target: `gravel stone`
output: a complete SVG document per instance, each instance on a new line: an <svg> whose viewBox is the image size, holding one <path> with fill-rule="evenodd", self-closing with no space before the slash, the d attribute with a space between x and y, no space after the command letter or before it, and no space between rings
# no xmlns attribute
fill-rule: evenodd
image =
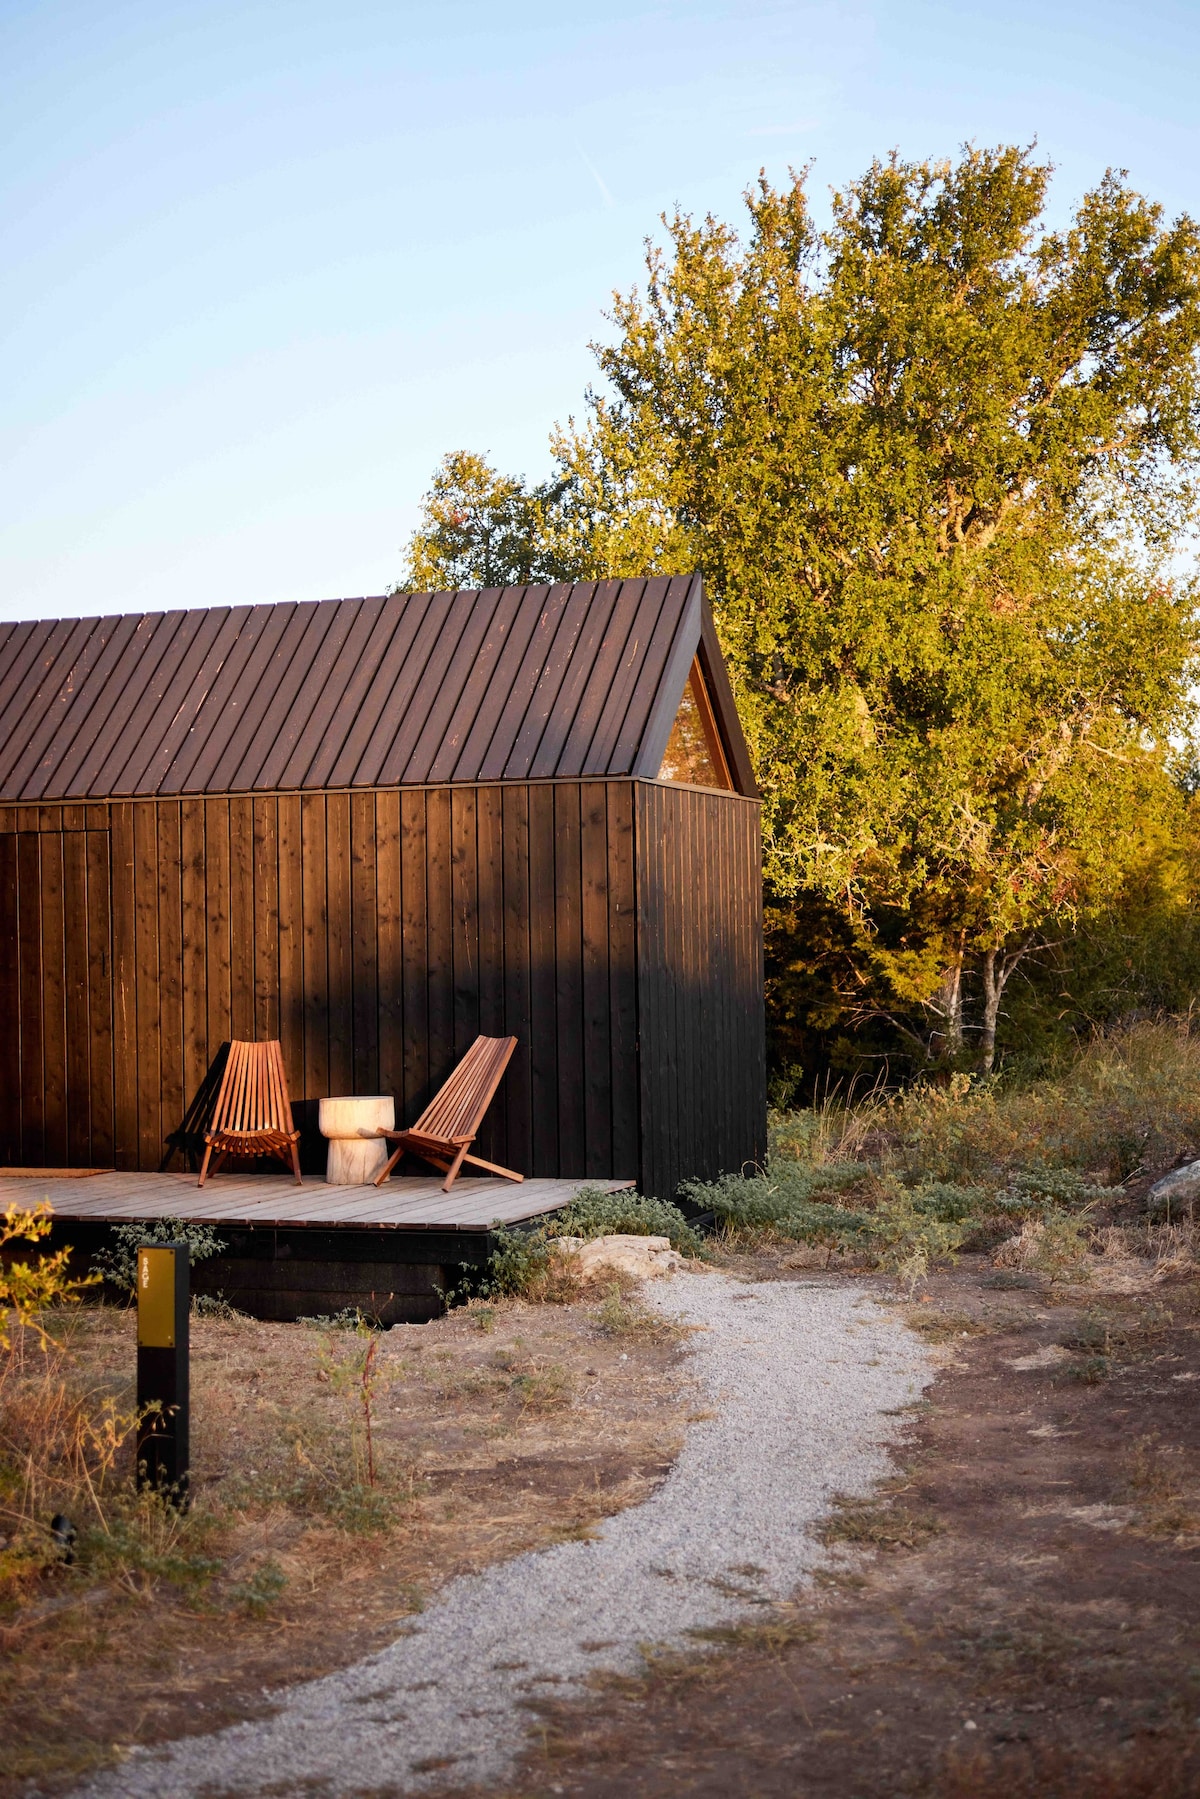
<svg viewBox="0 0 1200 1799"><path fill-rule="evenodd" d="M451 1583L398 1641L355 1666L281 1692L275 1715L133 1754L77 1790L77 1799L179 1799L296 1791L336 1798L378 1789L418 1793L444 1785L502 1782L522 1749L538 1695L572 1696L590 1674L641 1669L643 1647L702 1648L694 1632L763 1618L826 1558L810 1530L836 1492L864 1496L889 1467L887 1451L905 1427L894 1411L917 1399L932 1377L930 1357L917 1338L859 1287L808 1280L746 1283L712 1273L678 1275L645 1291L645 1302L698 1328L690 1340L693 1371L715 1415L692 1424L677 1464L647 1502L603 1522L596 1538L532 1552Z"/></svg>

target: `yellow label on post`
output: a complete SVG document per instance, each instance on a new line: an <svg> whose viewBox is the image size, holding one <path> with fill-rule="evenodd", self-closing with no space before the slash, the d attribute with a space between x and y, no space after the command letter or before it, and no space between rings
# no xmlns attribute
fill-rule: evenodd
<svg viewBox="0 0 1200 1799"><path fill-rule="evenodd" d="M175 1251L168 1248L141 1248L138 1252L137 1276L138 1316L138 1344L150 1348L174 1348L175 1344L176 1278L175 1269Z"/></svg>

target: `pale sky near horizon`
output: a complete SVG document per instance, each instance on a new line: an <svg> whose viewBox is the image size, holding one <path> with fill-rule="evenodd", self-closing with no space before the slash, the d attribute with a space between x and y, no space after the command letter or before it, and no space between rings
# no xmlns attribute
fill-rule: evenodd
<svg viewBox="0 0 1200 1799"><path fill-rule="evenodd" d="M907 157L952 155L961 143L1037 142L1057 168L1052 207L1061 218L1111 164L1171 214L1200 211L1200 3L947 5L918 0L799 6L760 0L596 0L586 9L515 0L504 10L467 0L435 6L283 3L0 3L0 229L7 254L0 320L0 619L379 593L395 580L423 490L444 451L473 447L514 473L544 473L550 424L580 408L610 291L639 279L643 239L674 204L732 219L760 164L775 178L812 159L814 200L896 146Z"/></svg>

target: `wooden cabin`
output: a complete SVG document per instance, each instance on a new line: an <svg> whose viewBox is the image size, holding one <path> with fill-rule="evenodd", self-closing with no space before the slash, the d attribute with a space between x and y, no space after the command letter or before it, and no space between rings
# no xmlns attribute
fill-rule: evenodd
<svg viewBox="0 0 1200 1799"><path fill-rule="evenodd" d="M765 1090L759 811L750 762L699 576L211 609L0 625L0 1164L157 1170L177 1151L182 1120L226 1039L280 1038L307 1170L324 1169L316 1103L324 1095L394 1093L398 1120L412 1120L478 1032L517 1035L520 1046L478 1142L481 1155L534 1177L636 1179L642 1191L668 1198L680 1181L732 1171L765 1153Z"/></svg>

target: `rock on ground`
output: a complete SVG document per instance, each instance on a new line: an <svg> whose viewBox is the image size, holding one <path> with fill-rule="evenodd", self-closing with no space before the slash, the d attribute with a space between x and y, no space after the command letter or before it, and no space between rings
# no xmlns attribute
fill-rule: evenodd
<svg viewBox="0 0 1200 1799"><path fill-rule="evenodd" d="M1200 1159L1173 1170L1152 1185L1147 1194L1147 1204L1153 1214L1162 1215L1172 1208L1179 1207L1191 1208L1196 1199L1200 1197Z"/></svg>
<svg viewBox="0 0 1200 1799"><path fill-rule="evenodd" d="M400 1640L360 1664L281 1693L276 1715L135 1754L77 1790L80 1799L203 1799L264 1792L335 1796L503 1781L522 1748L539 1695L569 1696L598 1671L639 1671L643 1645L697 1648L697 1632L766 1616L766 1607L787 1597L824 1557L810 1530L836 1492L862 1496L888 1469L887 1448L904 1428L896 1411L917 1398L931 1377L929 1359L918 1339L859 1288L810 1281L744 1283L713 1273L677 1275L669 1287L647 1290L652 1304L693 1326L693 1367L711 1408L692 1426L677 1464L648 1502L606 1521L595 1538L533 1552L452 1582Z"/></svg>
<svg viewBox="0 0 1200 1799"><path fill-rule="evenodd" d="M608 1270L640 1278L655 1278L687 1270L689 1266L696 1272L704 1272L704 1264L690 1263L673 1248L668 1237L624 1234L609 1234L589 1240L568 1236L550 1240L551 1252L571 1257L579 1273L587 1279Z"/></svg>

